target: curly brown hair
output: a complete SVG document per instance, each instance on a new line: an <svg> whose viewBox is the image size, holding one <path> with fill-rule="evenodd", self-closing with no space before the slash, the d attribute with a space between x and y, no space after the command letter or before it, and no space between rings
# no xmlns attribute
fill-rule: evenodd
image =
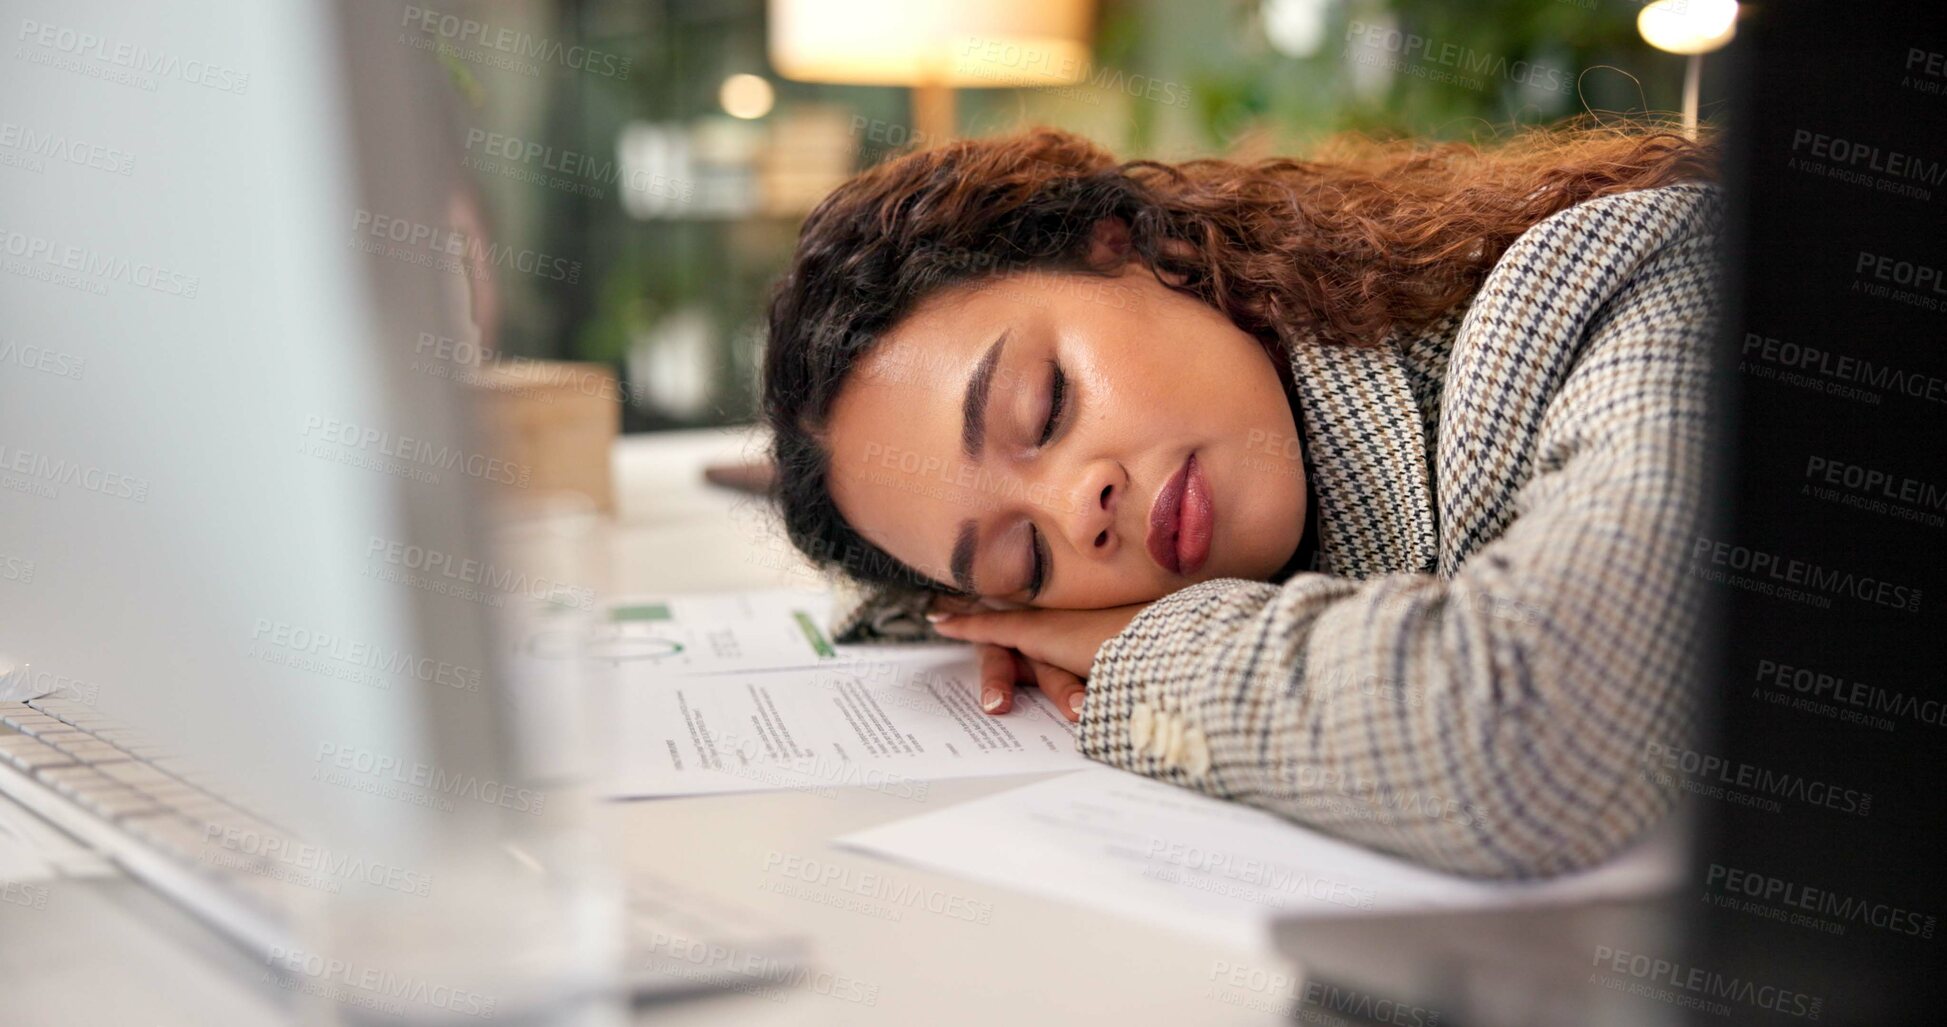
<svg viewBox="0 0 1947 1027"><path fill-rule="evenodd" d="M1325 143L1310 160L1121 162L1083 137L1051 129L952 143L873 166L835 190L806 218L791 266L771 297L762 400L778 474L773 492L791 542L820 566L841 568L858 580L942 591L941 578L905 566L851 529L830 497L824 435L833 403L857 359L924 299L943 289L1013 272L1109 274L1118 268L1090 266L1090 241L1097 222L1114 218L1127 227L1128 251L1164 283L1212 305L1267 346L1380 344L1391 332L1423 326L1470 299L1510 243L1550 214L1603 195L1715 177L1716 147L1649 124L1615 127L1580 125L1526 130L1492 145L1341 138Z"/></svg>

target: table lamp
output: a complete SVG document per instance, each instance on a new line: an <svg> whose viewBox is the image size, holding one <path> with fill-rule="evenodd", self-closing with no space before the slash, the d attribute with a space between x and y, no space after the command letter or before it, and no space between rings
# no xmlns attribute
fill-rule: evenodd
<svg viewBox="0 0 1947 1027"><path fill-rule="evenodd" d="M797 81L910 87L913 91L913 127L923 145L932 145L953 136L955 87L1015 87L1067 85L1084 79L1090 69L1088 38L1094 0L798 0L768 0L768 47L771 64L781 76Z"/></svg>
<svg viewBox="0 0 1947 1027"><path fill-rule="evenodd" d="M1738 6L1737 0L1655 0L1640 11L1637 20L1640 35L1653 46L1664 51L1688 56L1683 101L1683 129L1686 135L1695 138L1698 114L1702 59L1703 54L1719 49L1734 37Z"/></svg>

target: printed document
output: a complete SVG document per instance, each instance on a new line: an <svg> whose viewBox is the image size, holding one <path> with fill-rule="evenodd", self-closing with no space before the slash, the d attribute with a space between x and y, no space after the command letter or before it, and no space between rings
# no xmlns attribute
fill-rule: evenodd
<svg viewBox="0 0 1947 1027"><path fill-rule="evenodd" d="M845 787L870 787L910 798L922 796L928 779L1072 769L1089 764L1075 747L1074 728L1038 690L1019 689L1013 711L1000 717L985 714L978 705L978 669L972 648L962 645L836 647L832 655L808 667L679 674L648 663L623 664L608 686L612 757L604 792L612 797L640 797L781 789L819 791Z"/></svg>
<svg viewBox="0 0 1947 1027"><path fill-rule="evenodd" d="M1036 892L1220 939L1229 944L1271 949L1270 928L1273 919L1504 907L1642 896L1673 887L1682 871L1682 848L1674 824L1612 862L1581 873L1534 883L1482 881L1433 871L1283 820L1268 813L1093 763L1088 769L841 837L837 844L974 880Z"/></svg>
<svg viewBox="0 0 1947 1027"><path fill-rule="evenodd" d="M593 623L537 631L528 641L526 655L543 661L581 655L607 667L655 675L689 674L814 667L836 658L836 652L823 630L830 599L817 591L779 589L728 593L620 598L607 601Z"/></svg>

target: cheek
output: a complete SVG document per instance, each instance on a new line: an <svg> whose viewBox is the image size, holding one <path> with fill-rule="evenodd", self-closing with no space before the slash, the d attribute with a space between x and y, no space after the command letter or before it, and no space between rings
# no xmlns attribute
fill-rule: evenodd
<svg viewBox="0 0 1947 1027"><path fill-rule="evenodd" d="M1253 504L1236 526L1238 531L1233 535L1234 565L1229 572L1236 576L1264 580L1281 568L1290 558L1302 541L1305 519L1306 499L1302 481L1287 474L1252 482L1244 494Z"/></svg>
<svg viewBox="0 0 1947 1027"><path fill-rule="evenodd" d="M1104 573L1038 605L1048 608L1083 609L1099 609L1157 600L1174 590L1173 584L1161 580L1147 570L1125 568Z"/></svg>
<svg viewBox="0 0 1947 1027"><path fill-rule="evenodd" d="M1201 426L1216 432L1238 431L1239 437L1250 428L1260 428L1290 414L1274 368L1248 337L1206 329L1202 332L1161 338L1131 362L1130 374L1139 382L1140 392L1154 409L1168 411L1185 426Z"/></svg>

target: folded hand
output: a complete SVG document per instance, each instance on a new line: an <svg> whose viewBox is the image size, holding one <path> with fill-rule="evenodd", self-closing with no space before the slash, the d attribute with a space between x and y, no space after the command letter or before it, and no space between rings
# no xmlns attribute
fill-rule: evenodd
<svg viewBox="0 0 1947 1027"><path fill-rule="evenodd" d="M1137 604L1100 610L1027 609L959 612L941 608L928 615L935 631L943 636L981 644L982 705L990 714L1010 710L1012 687L1017 683L1038 685L1071 720L1079 719L1085 678L1101 646L1123 630L1148 604Z"/></svg>

